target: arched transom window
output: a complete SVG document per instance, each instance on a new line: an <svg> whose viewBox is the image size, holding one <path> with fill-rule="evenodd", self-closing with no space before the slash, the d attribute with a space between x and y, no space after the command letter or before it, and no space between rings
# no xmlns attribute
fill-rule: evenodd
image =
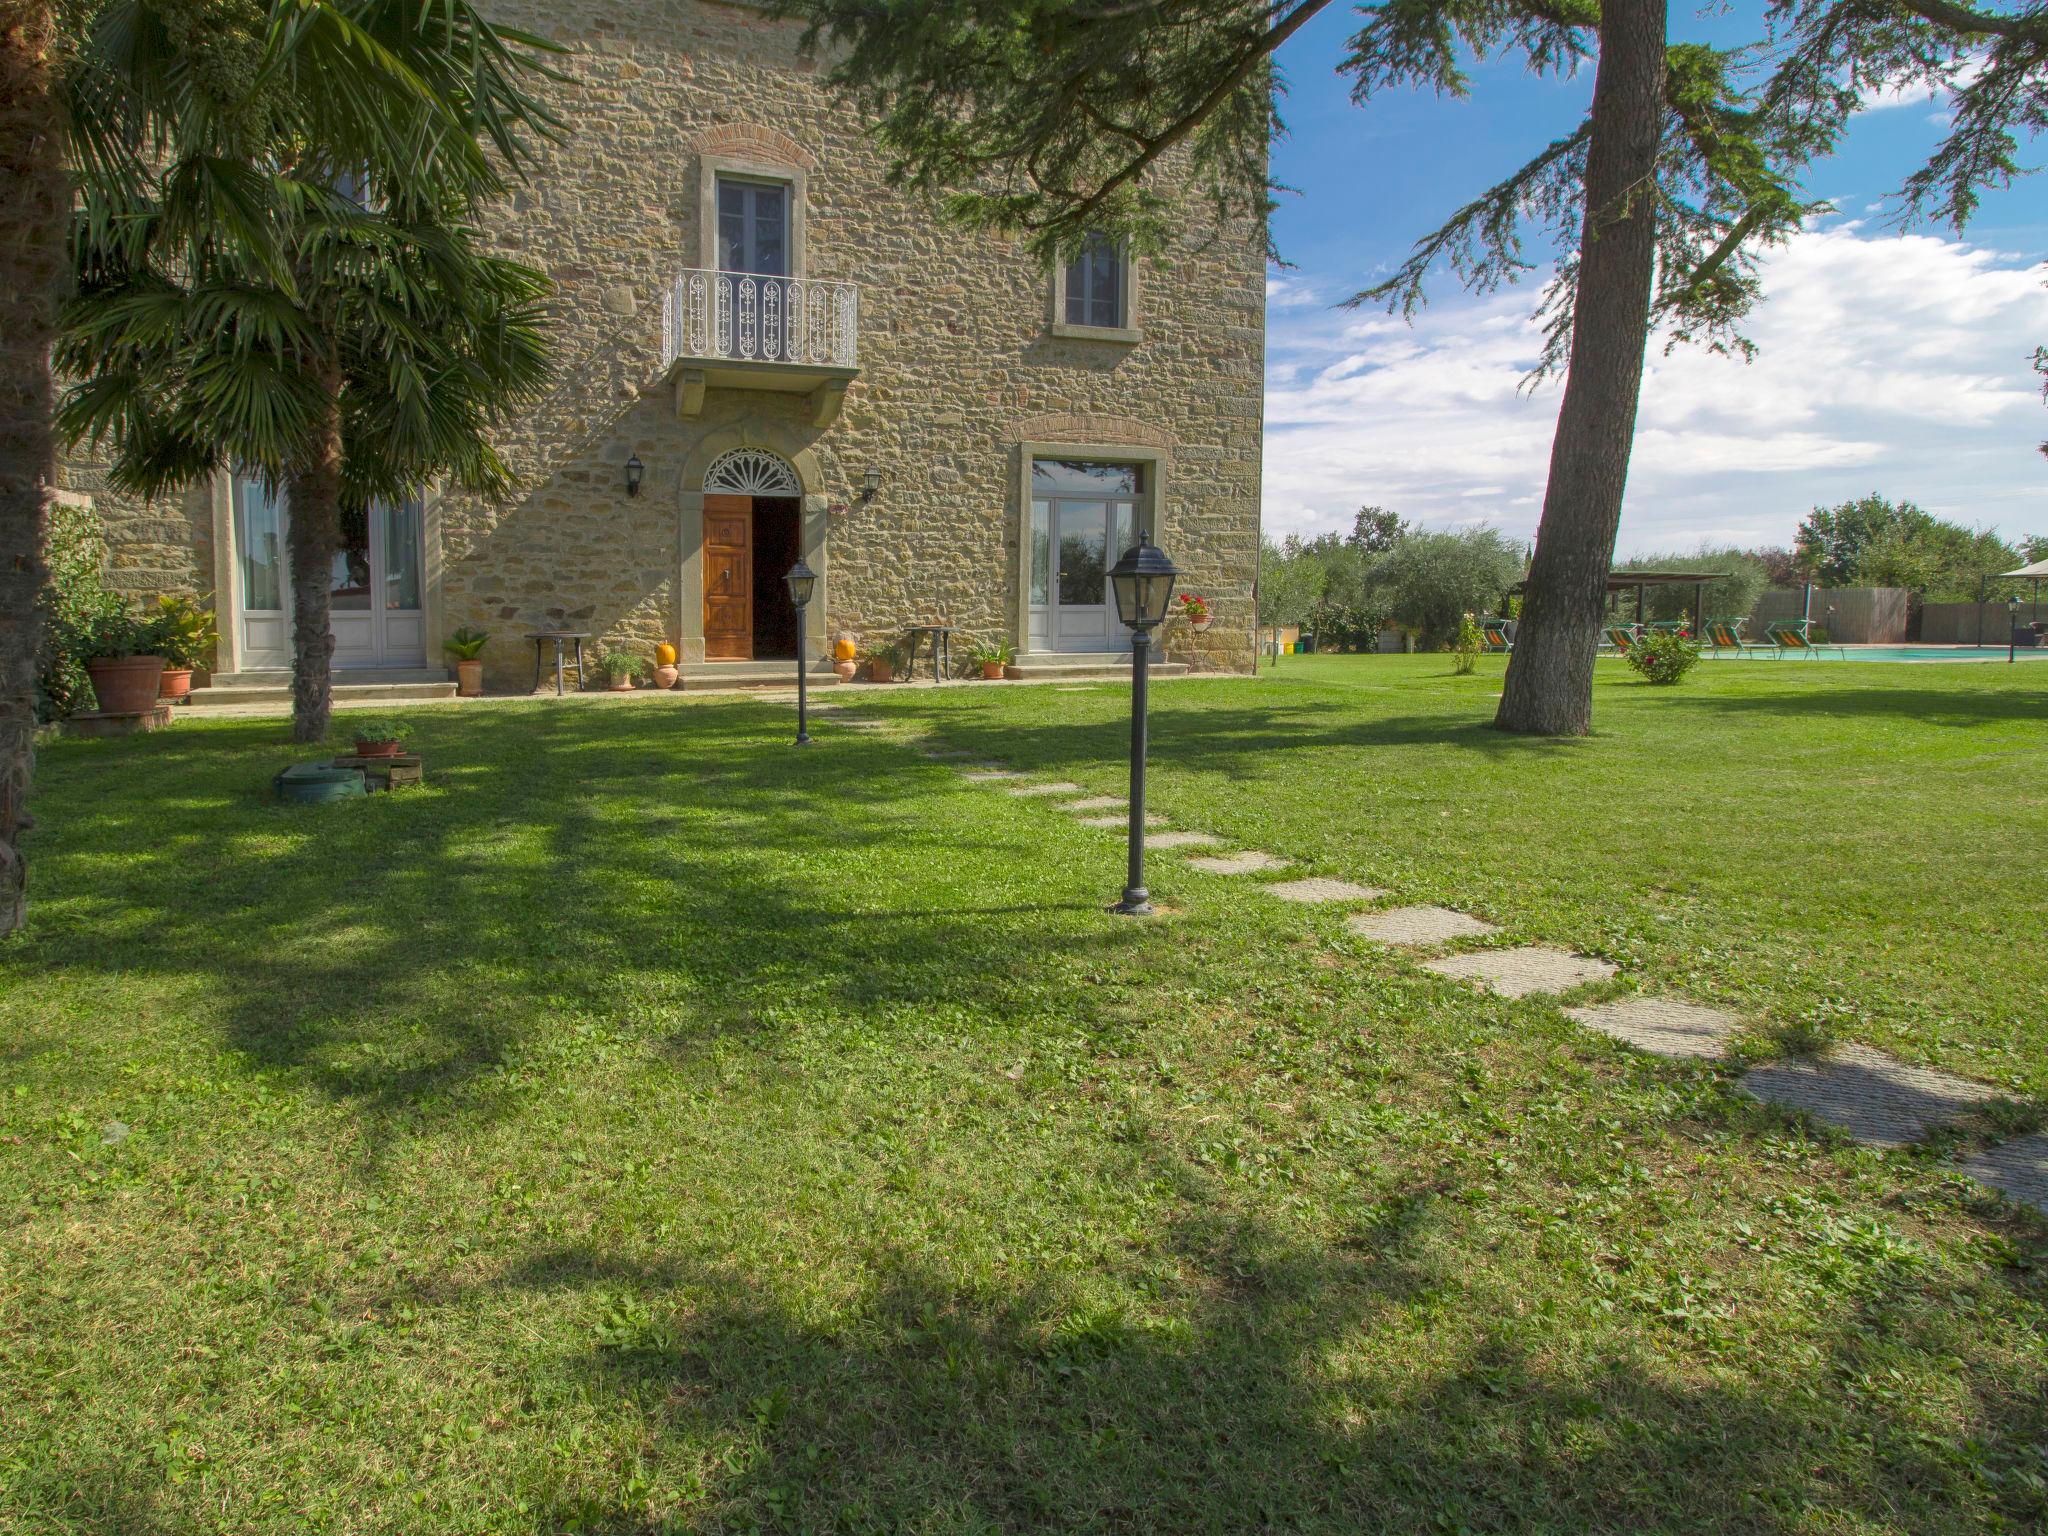
<svg viewBox="0 0 2048 1536"><path fill-rule="evenodd" d="M760 449L738 448L719 455L706 470L703 485L705 492L757 495L792 496L801 495L801 486L792 467L777 455Z"/></svg>

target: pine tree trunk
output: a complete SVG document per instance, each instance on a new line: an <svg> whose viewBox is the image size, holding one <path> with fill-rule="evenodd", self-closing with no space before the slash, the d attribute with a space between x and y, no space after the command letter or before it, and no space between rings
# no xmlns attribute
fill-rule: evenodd
<svg viewBox="0 0 2048 1536"><path fill-rule="evenodd" d="M55 393L51 357L59 302L69 276L65 245L69 199L62 157L62 119L51 70L55 20L48 0L0 0L0 935L19 929L25 918L26 871L22 843L33 760L36 661L40 632L38 600L43 578L48 501L55 475L53 420Z"/></svg>
<svg viewBox="0 0 2048 1536"><path fill-rule="evenodd" d="M340 546L341 443L338 370L321 367L327 402L324 420L313 435L306 455L293 466L286 485L289 520L288 552L293 600L293 737L298 742L318 742L325 738L330 724L332 697L330 600L333 559Z"/></svg>
<svg viewBox="0 0 2048 1536"><path fill-rule="evenodd" d="M1503 730L1544 735L1581 735L1590 731L1592 676L1631 451L1648 331L1655 262L1655 165L1662 120L1668 0L1604 0L1587 162L1586 215L1568 375L1553 444L1546 495L1518 632L1495 724Z"/></svg>

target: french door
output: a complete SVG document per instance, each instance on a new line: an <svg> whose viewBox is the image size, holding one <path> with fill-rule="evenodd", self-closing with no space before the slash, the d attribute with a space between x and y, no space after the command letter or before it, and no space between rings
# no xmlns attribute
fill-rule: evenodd
<svg viewBox="0 0 2048 1536"><path fill-rule="evenodd" d="M1032 467L1033 503L1030 639L1032 650L1103 650L1120 637L1108 589L1108 571L1137 538L1142 494L1138 466L1038 460Z"/></svg>
<svg viewBox="0 0 2048 1536"><path fill-rule="evenodd" d="M342 517L342 543L329 572L330 631L336 639L332 662L338 670L425 665L422 516L418 500L396 504L382 504ZM281 490L273 496L256 480L237 478L234 489L235 601L239 666L250 671L289 667L291 658L291 590L286 553L290 515Z"/></svg>

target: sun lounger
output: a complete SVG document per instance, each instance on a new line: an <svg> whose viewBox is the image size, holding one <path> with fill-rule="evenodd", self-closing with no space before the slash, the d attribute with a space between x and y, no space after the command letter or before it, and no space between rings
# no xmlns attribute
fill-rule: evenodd
<svg viewBox="0 0 2048 1536"><path fill-rule="evenodd" d="M1485 654L1508 654L1512 651L1515 625L1511 620L1493 619L1481 621L1482 649Z"/></svg>
<svg viewBox="0 0 2048 1536"><path fill-rule="evenodd" d="M1610 624L1603 627L1603 637L1599 649L1612 651L1616 654L1625 654L1635 644L1636 636L1632 626L1624 624Z"/></svg>
<svg viewBox="0 0 2048 1536"><path fill-rule="evenodd" d="M1707 645L1703 654L1739 656L1754 653L1770 653L1775 657L1780 648L1772 643L1746 641L1741 636L1742 620L1715 619L1707 621L1706 628Z"/></svg>
<svg viewBox="0 0 2048 1536"><path fill-rule="evenodd" d="M1805 623L1780 623L1767 626L1767 635L1776 647L1778 656L1787 654L1802 655L1812 659L1824 651L1832 650L1842 659L1847 660L1846 648L1837 644L1817 644L1811 640L1807 632L1809 625Z"/></svg>

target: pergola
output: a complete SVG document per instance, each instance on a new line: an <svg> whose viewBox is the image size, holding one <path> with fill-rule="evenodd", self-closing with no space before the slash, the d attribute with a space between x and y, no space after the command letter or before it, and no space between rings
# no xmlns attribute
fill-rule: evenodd
<svg viewBox="0 0 2048 1536"><path fill-rule="evenodd" d="M1646 596L1648 588L1691 585L1694 589L1693 618L1693 635L1698 636L1704 633L1704 595L1706 587L1714 582L1730 578L1731 572L1625 571L1613 571L1607 576L1608 596L1633 591L1636 599L1636 623L1640 626L1646 619ZM1524 592L1526 581L1509 588L1511 595Z"/></svg>

